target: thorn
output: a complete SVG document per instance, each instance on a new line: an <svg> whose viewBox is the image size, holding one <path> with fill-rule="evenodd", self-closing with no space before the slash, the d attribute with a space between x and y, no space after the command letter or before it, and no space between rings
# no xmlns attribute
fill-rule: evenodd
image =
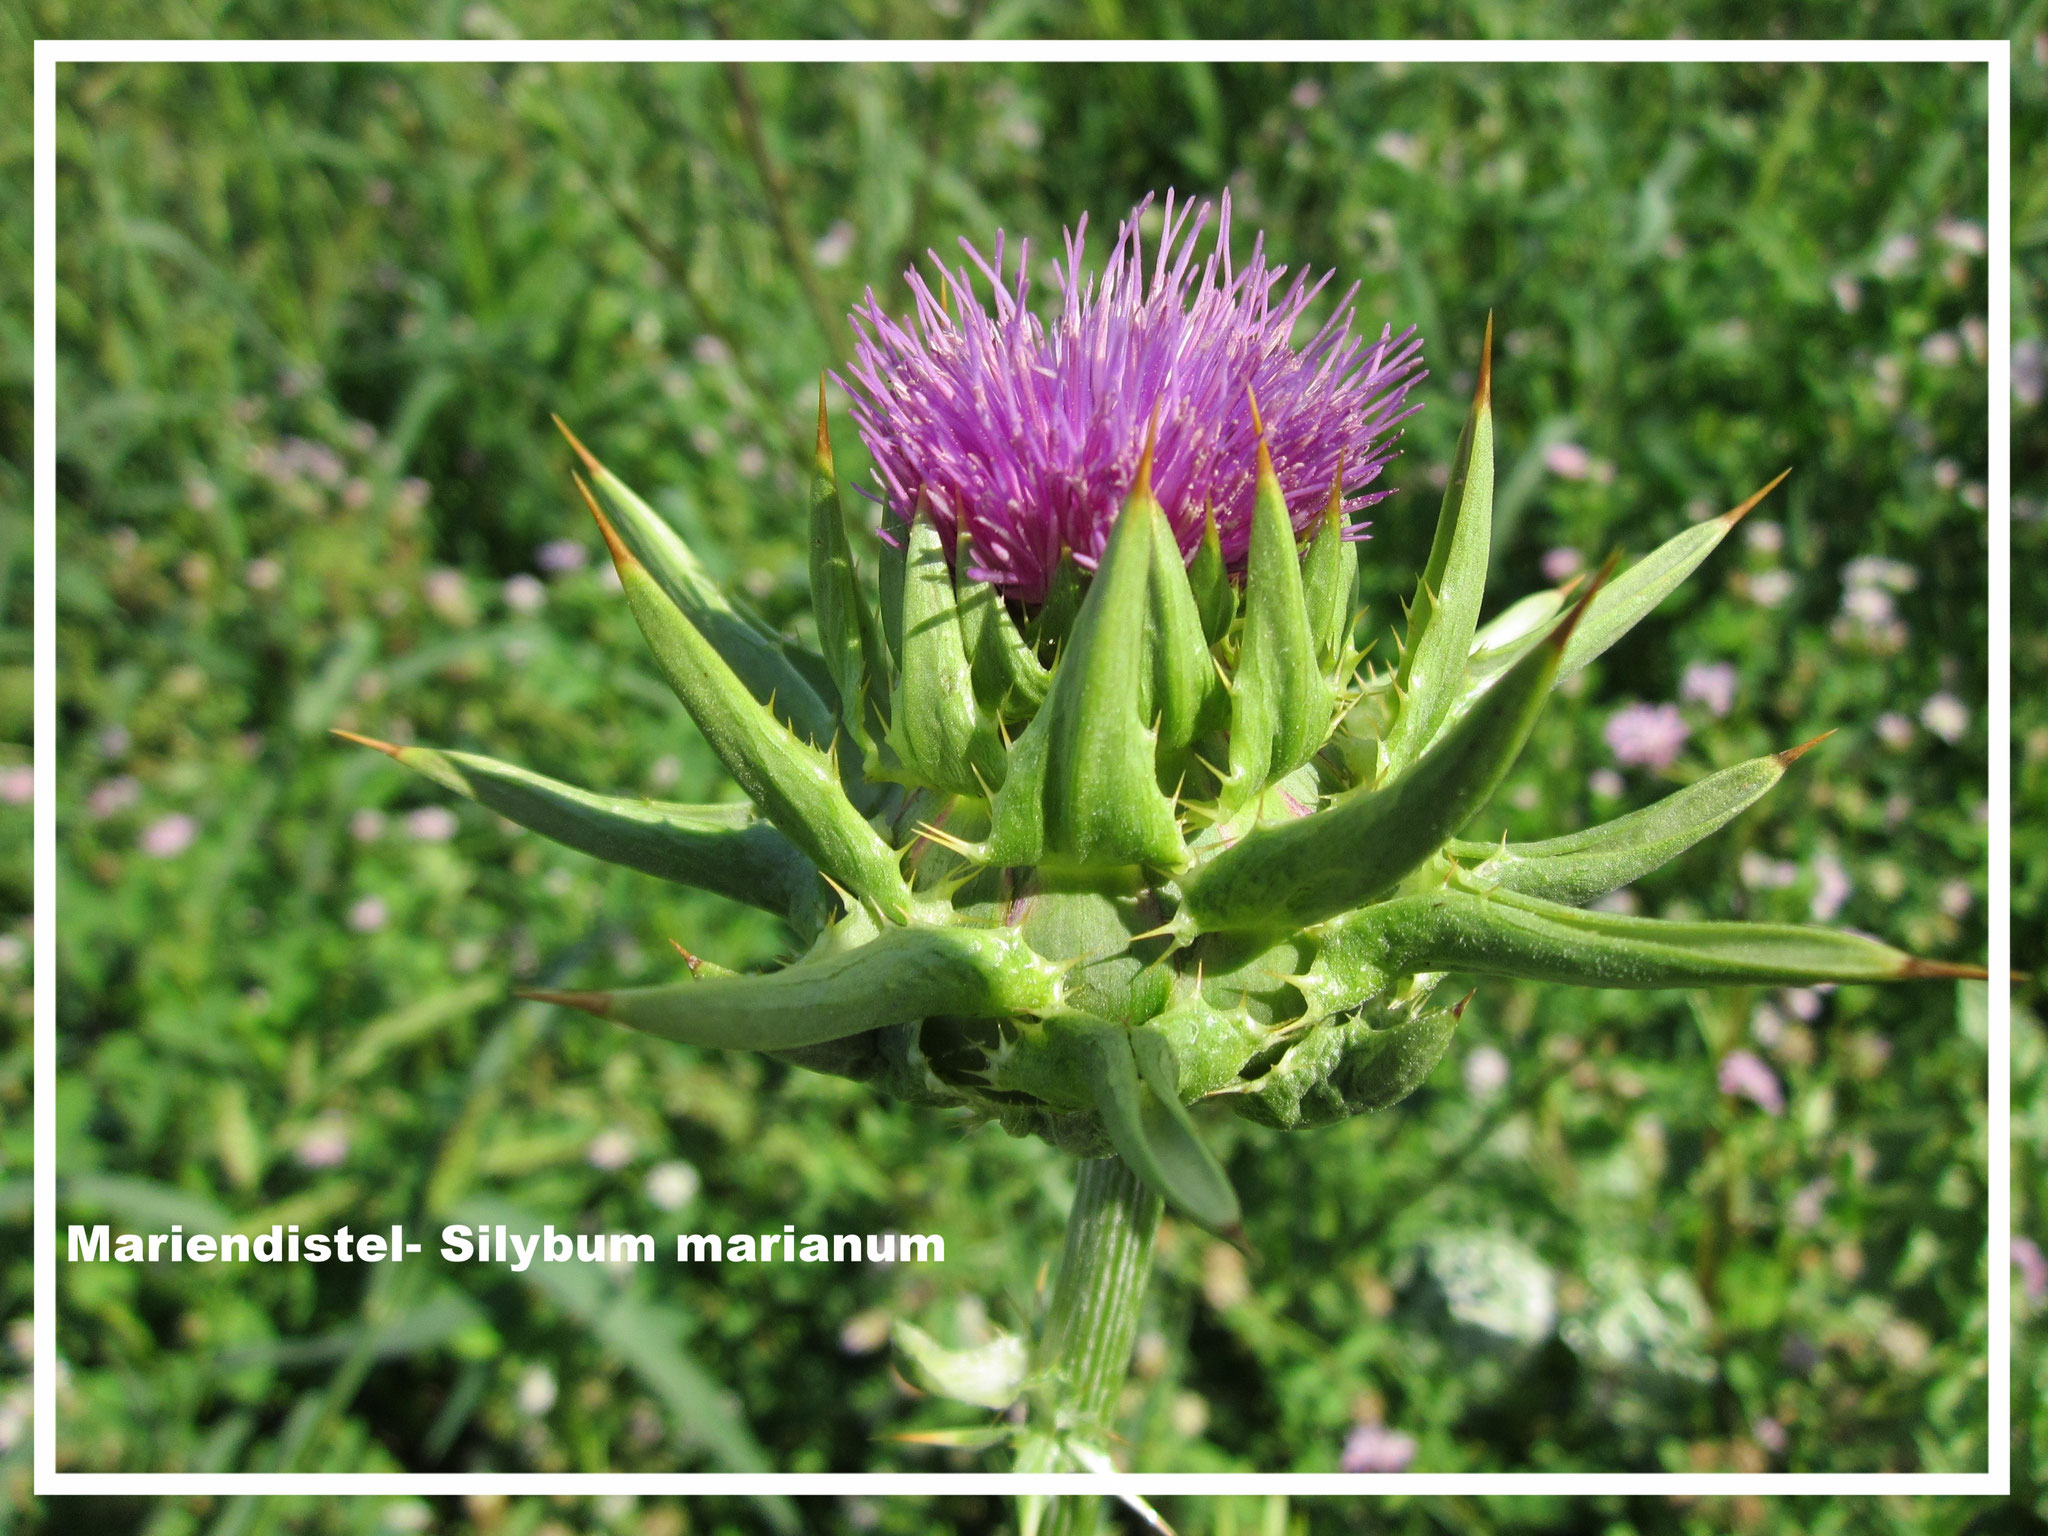
<svg viewBox="0 0 2048 1536"><path fill-rule="evenodd" d="M1775 760L1783 767L1788 767L1801 756L1836 732L1833 728L1800 745L1775 754Z"/></svg>
<svg viewBox="0 0 2048 1536"><path fill-rule="evenodd" d="M1742 503L1722 515L1719 520L1730 530L1791 473L1791 467L1787 467L1768 483Z"/></svg>
<svg viewBox="0 0 2048 1536"><path fill-rule="evenodd" d="M1463 1011L1476 994L1476 988L1470 991L1453 1006L1451 1011L1454 1020L1461 1019Z"/></svg>
<svg viewBox="0 0 2048 1536"><path fill-rule="evenodd" d="M947 849L964 858L976 861L979 851L974 846L928 822L920 821L912 829L917 836Z"/></svg>
<svg viewBox="0 0 2048 1536"><path fill-rule="evenodd" d="M679 941L671 938L670 942L672 946L683 959L694 978L698 976L703 963L702 959L691 952Z"/></svg>
<svg viewBox="0 0 2048 1536"><path fill-rule="evenodd" d="M1148 427L1146 440L1131 495L1134 499L1141 497L1148 501L1154 499L1151 482L1151 474L1157 439L1160 405L1155 402Z"/></svg>
<svg viewBox="0 0 2048 1536"><path fill-rule="evenodd" d="M639 562L626 547L584 479L572 471L572 478L585 500L598 525L612 559L622 576L629 566L638 566Z"/></svg>
<svg viewBox="0 0 2048 1536"><path fill-rule="evenodd" d="M1898 974L1901 979L1988 979L1990 972L1982 967L1929 960L1909 956ZM2011 978L2016 982L2028 979L2025 973L2014 971Z"/></svg>
<svg viewBox="0 0 2048 1536"><path fill-rule="evenodd" d="M536 989L516 989L513 995L522 999L564 1006L587 1012L599 1017L609 1017L612 995L607 992L577 991L559 991Z"/></svg>
<svg viewBox="0 0 2048 1536"><path fill-rule="evenodd" d="M1262 441L1264 437L1264 430L1257 403L1255 393L1248 383L1247 392L1255 433Z"/></svg>
<svg viewBox="0 0 2048 1536"><path fill-rule="evenodd" d="M819 875L840 898L847 912L851 913L859 909L859 903L853 895L820 869Z"/></svg>
<svg viewBox="0 0 2048 1536"><path fill-rule="evenodd" d="M1474 400L1474 409L1489 409L1491 386L1491 354L1493 327L1493 314L1490 309L1486 321L1478 380Z"/></svg>
<svg viewBox="0 0 2048 1536"><path fill-rule="evenodd" d="M1586 578L1585 573L1581 572L1572 576L1555 589L1561 599L1568 599L1571 595Z"/></svg>
<svg viewBox="0 0 2048 1536"><path fill-rule="evenodd" d="M821 465L829 471L832 467L833 459L828 427L826 403L827 373L822 368L819 375L818 396L818 411L816 441L816 454Z"/></svg>
<svg viewBox="0 0 2048 1536"><path fill-rule="evenodd" d="M341 728L330 728L330 734L337 736L356 744L374 749L396 759L400 759L404 748L397 745Z"/></svg>
<svg viewBox="0 0 2048 1536"><path fill-rule="evenodd" d="M1343 478L1348 456L1348 446L1340 452L1325 513L1326 520L1337 523L1341 529L1343 514Z"/></svg>
<svg viewBox="0 0 2048 1536"><path fill-rule="evenodd" d="M1167 921L1151 930L1131 935L1128 942L1134 944L1152 938L1177 934L1179 930L1178 918Z"/></svg>
<svg viewBox="0 0 2048 1536"><path fill-rule="evenodd" d="M605 473L604 467L575 435L558 414L551 413L552 420L574 451L593 475L600 475Z"/></svg>

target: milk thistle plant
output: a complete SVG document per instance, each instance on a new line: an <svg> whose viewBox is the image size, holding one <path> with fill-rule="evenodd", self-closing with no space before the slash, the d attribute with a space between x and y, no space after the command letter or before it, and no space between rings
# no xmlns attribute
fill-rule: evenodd
<svg viewBox="0 0 2048 1536"><path fill-rule="evenodd" d="M762 1051L917 1104L958 1107L1081 1158L1063 1257L1037 1339L957 1354L905 1326L898 1342L929 1386L1009 1415L954 1444L1014 1443L1020 1470L1103 1468L1162 1207L1241 1242L1239 1200L1189 1110L1204 1101L1278 1130L1308 1130L1398 1103L1440 1060L1465 1005L1435 998L1447 972L1628 988L1872 982L1979 974L1828 928L1626 917L1586 905L1659 867L1760 800L1805 747L1725 768L1619 820L1532 844L1467 838L1559 682L1604 653L1679 585L1771 487L1583 587L1537 591L1481 626L1493 480L1490 333L1430 547L1392 655L1366 664L1353 603L1364 511L1422 374L1419 337L1353 335L1350 294L1304 346L1291 338L1326 282L1230 256L1227 197L1208 256L1195 255L1210 214L1169 199L1149 273L1135 209L1098 278L1084 272L1085 221L1067 238L1058 308L1043 321L1029 311L1025 253L1008 276L1003 247L911 284L915 312L893 320L871 294L854 317L857 356L841 381L875 466L882 520L875 586L857 570L821 393L809 523L817 650L771 631L716 585L676 531L571 436L586 498L657 665L751 804L696 807L609 796L469 753L369 742L453 791L581 852L765 908L787 921L804 953L769 974L736 974L693 956L674 985L534 995L692 1046Z"/></svg>

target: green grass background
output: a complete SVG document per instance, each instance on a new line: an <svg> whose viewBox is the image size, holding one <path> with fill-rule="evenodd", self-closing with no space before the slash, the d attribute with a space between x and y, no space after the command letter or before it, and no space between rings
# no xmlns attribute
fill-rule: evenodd
<svg viewBox="0 0 2048 1536"><path fill-rule="evenodd" d="M589 783L694 799L727 792L592 562L523 614L506 595L548 539L595 544L569 498L556 410L775 618L802 630L801 448L810 391L864 285L891 296L916 253L1003 226L1042 250L1084 208L1101 230L1146 189L1228 186L1279 254L1359 281L1361 316L1423 327L1432 374L1362 564L1382 622L1419 565L1486 311L1500 324L1501 594L1528 591L1547 549L1639 551L1793 463L1789 483L1704 570L1546 722L1487 823L1523 835L1585 824L1669 787L1631 771L1620 802L1595 796L1606 715L1630 700L1673 700L1688 662L1734 663L1737 708L1696 728L1672 781L1839 727L1767 804L1638 891L1644 910L1803 918L1826 852L1855 882L1841 919L1944 957L1983 955L1985 880L1985 372L1966 322L1985 320L1982 74L1940 67L761 67L746 72L755 120L717 67L77 67L60 77L60 1220L371 1226L495 1208L627 1231L902 1228L947 1234L945 1269L732 1275L382 1271L67 1270L62 1281L60 1464L80 1470L949 1470L990 1464L888 1439L972 1416L905 1392L872 1342L892 1316L961 1342L1029 1316L1071 1184L1060 1155L758 1060L689 1052L506 999L518 980L598 984L666 975L670 937L730 965L770 960L781 939L764 918L555 850L464 805L447 841L409 834L430 788L323 735L333 723L493 752ZM1295 1138L1213 1122L1265 1263L1246 1273L1196 1231L1169 1226L1124 1429L1127 1461L1150 1470L1330 1470L1361 1419L1416 1436L1420 1470L1969 1470L1985 1464L1984 1058L1969 1012L1946 987L1841 992L1767 1048L1751 1038L1762 996L1603 995L1489 984L1431 1084L1394 1112ZM50 1529L185 1531L1003 1527L1002 1502L176 1501L47 1504ZM1377 1516L1392 1529L1946 1529L2040 1518L2041 1353L2017 1360L2014 1504L1393 1500ZM1517 1349L1454 1326L1429 1299L1427 1239L1504 1234L1549 1274L1567 1330ZM6 309L6 473L0 740L28 742L26 305ZM2048 721L2023 682L2041 669L2042 427L2016 399L2017 793L2039 815ZM473 5L419 19L358 7L190 12L180 29L494 34L514 11ZM831 31L1141 31L1175 18L885 5L832 13ZM2047 1043L2015 1019L2016 1222L2039 1241ZM7 984L3 1216L27 1222L28 991L22 958ZM1654 1359L1576 1345L1610 1291L1700 1298ZM1840 631L1845 562L1876 553L1913 568L1895 651ZM2015 338L2043 335L2041 177L2020 173ZM1741 1043L1769 1057L1790 1102L1778 1118L1716 1092L1715 1059ZM1873 722L1946 691L1969 706L1966 733L1884 746ZM2015 964L2039 967L2042 869L2023 825ZM27 807L4 808L11 935L27 943ZM1183 1530L1258 1530L1271 1508L1191 1501L1167 1511ZM2015 145L2039 159L2041 72L2022 46ZM1479 1099L1461 1069L1482 1045L1508 1056L1507 1092ZM693 1203L663 1211L646 1177L676 1161L700 1175ZM49 7L42 35L162 26ZM139 841L167 816L192 817L191 847L157 859ZM25 1420L0 1465L16 1508L28 1507ZM0 1273L8 1315L28 1316L27 1245ZM532 36L593 25L566 6L516 14ZM1576 480L1545 466L1551 445L1580 444L1600 467ZM1332 31L1310 10L1288 24L1206 19L1205 30ZM9 282L26 275L26 203L6 220ZM1973 31L1974 15L1927 11L1887 30ZM1342 1506L1298 1503L1283 1525L1342 1523ZM1695 32L1745 30L1735 12L1701 12ZM1793 579L1781 604L1754 599L1770 571Z"/></svg>

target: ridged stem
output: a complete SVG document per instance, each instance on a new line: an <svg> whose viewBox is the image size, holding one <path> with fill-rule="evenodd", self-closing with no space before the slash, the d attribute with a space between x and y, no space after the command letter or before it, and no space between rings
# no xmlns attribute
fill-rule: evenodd
<svg viewBox="0 0 2048 1536"><path fill-rule="evenodd" d="M1162 1205L1161 1198L1137 1178L1119 1157L1082 1162L1067 1227L1061 1262L1039 1347L1039 1362L1054 1376L1059 1429L1104 1447L1108 1442L1110 1421L1132 1358ZM1047 1536L1086 1536L1097 1529L1100 1500L1087 1496L1054 1499L1042 1532Z"/></svg>

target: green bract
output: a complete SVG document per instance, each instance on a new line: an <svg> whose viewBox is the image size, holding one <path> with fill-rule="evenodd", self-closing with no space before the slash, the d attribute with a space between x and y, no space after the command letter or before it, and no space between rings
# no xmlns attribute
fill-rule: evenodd
<svg viewBox="0 0 2048 1536"><path fill-rule="evenodd" d="M821 655L767 631L721 593L677 533L578 444L591 504L656 663L754 808L694 807L606 797L471 754L385 746L399 761L568 847L779 913L808 952L770 975L736 975L696 962L670 987L541 995L679 1042L768 1051L920 1103L958 1105L1086 1156L1116 1155L1178 1210L1214 1231L1237 1226L1238 1202L1187 1108L1208 1099L1274 1128L1312 1127L1395 1103L1429 1075L1463 1009L1431 1006L1447 971L1624 988L1877 981L1978 972L1921 961L1869 938L1815 928L1626 918L1582 907L1677 855L1761 798L1803 748L1727 768L1608 825L1525 845L1462 840L1518 756L1557 682L1619 639L1698 565L1757 499L1696 527L1580 595L1540 592L1480 627L1493 492L1489 366L1483 366L1394 671L1368 676L1353 643L1356 546L1344 539L1338 491L1302 549L1261 444L1257 501L1241 588L1227 573L1214 528L1186 562L1151 489L1148 458L1091 579L1066 560L1036 611L1010 605L922 515L882 557L878 600L858 578L821 405L811 500L811 571Z"/></svg>

